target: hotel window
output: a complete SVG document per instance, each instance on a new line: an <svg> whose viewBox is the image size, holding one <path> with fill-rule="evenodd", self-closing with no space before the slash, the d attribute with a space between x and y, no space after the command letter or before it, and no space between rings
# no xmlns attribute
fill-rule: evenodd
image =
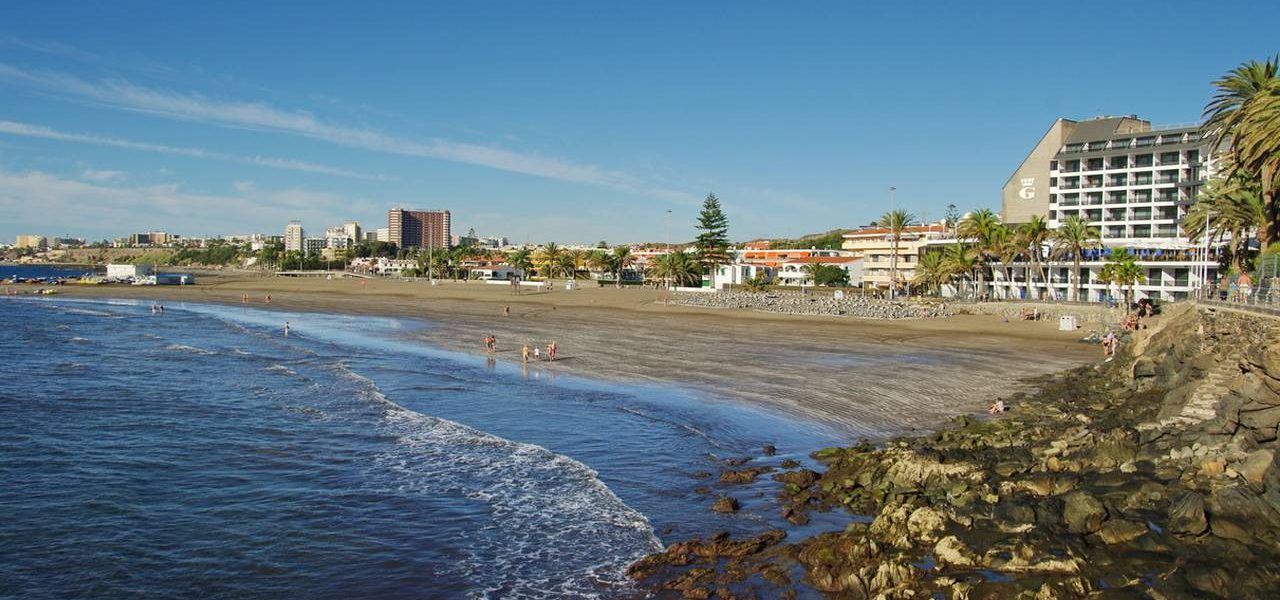
<svg viewBox="0 0 1280 600"><path fill-rule="evenodd" d="M1137 208L1133 209L1132 214L1132 220L1150 220L1152 212L1151 213L1151 208L1147 207L1142 208Z"/></svg>
<svg viewBox="0 0 1280 600"><path fill-rule="evenodd" d="M1085 218L1087 221L1094 222L1101 221L1102 217L1102 209L1093 209L1085 211Z"/></svg>
<svg viewBox="0 0 1280 600"><path fill-rule="evenodd" d="M1115 226L1111 226L1107 227L1105 232L1105 236L1109 238L1121 238L1125 237L1125 227L1122 225Z"/></svg>
<svg viewBox="0 0 1280 600"><path fill-rule="evenodd" d="M1122 208L1113 208L1106 211L1108 221L1123 221L1125 218L1126 210Z"/></svg>
<svg viewBox="0 0 1280 600"><path fill-rule="evenodd" d="M1054 210L1050 210L1049 213L1049 220L1057 220L1058 218L1058 211Z"/></svg>
<svg viewBox="0 0 1280 600"><path fill-rule="evenodd" d="M1134 157L1134 167L1148 167L1153 166L1153 154L1142 154Z"/></svg>
<svg viewBox="0 0 1280 600"><path fill-rule="evenodd" d="M1058 178L1056 177L1051 177L1049 186L1052 187L1057 187L1058 185Z"/></svg>
<svg viewBox="0 0 1280 600"><path fill-rule="evenodd" d="M1057 160L1051 160L1050 165L1050 169L1051 171L1058 170L1059 166Z"/></svg>
<svg viewBox="0 0 1280 600"><path fill-rule="evenodd" d="M1087 161L1087 170L1102 170L1104 162L1102 158L1092 158Z"/></svg>
<svg viewBox="0 0 1280 600"><path fill-rule="evenodd" d="M1151 237L1151 225L1135 225L1133 228L1132 237L1137 238L1147 238Z"/></svg>
<svg viewBox="0 0 1280 600"><path fill-rule="evenodd" d="M1110 169L1122 169L1128 167L1128 159L1127 155L1122 155L1120 156L1114 156L1110 158Z"/></svg>
<svg viewBox="0 0 1280 600"><path fill-rule="evenodd" d="M1199 159L1199 150L1197 149L1187 150L1187 162L1195 164Z"/></svg>
<svg viewBox="0 0 1280 600"><path fill-rule="evenodd" d="M1165 152L1160 154L1160 160L1162 164L1177 164L1179 161L1179 152Z"/></svg>
<svg viewBox="0 0 1280 600"><path fill-rule="evenodd" d="M1103 203L1103 196L1102 192L1091 192L1086 194L1086 205L1099 205Z"/></svg>
<svg viewBox="0 0 1280 600"><path fill-rule="evenodd" d="M1111 203L1125 203L1127 198L1127 191L1115 191L1110 193L1108 201Z"/></svg>

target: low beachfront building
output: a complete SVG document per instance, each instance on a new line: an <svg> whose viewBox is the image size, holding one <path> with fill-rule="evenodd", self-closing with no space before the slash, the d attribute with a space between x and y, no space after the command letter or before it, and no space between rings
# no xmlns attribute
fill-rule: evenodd
<svg viewBox="0 0 1280 600"><path fill-rule="evenodd" d="M878 290L889 290L893 268L893 256L897 255L896 274L896 284L900 287L908 286L915 276L915 270L922 249L931 243L951 238L950 229L940 222L927 225L905 227L895 245L891 229L883 227L871 226L843 234L842 248L862 258L861 279L863 286Z"/></svg>
<svg viewBox="0 0 1280 600"><path fill-rule="evenodd" d="M723 289L731 285L743 285L759 276L767 283L773 283L777 281L777 268L755 263L736 262L716 266L709 281L710 287L717 289Z"/></svg>
<svg viewBox="0 0 1280 600"><path fill-rule="evenodd" d="M491 266L478 267L470 269L469 274L470 278L474 280L489 281L508 281L514 278L524 278L524 271L507 265L495 265Z"/></svg>
<svg viewBox="0 0 1280 600"><path fill-rule="evenodd" d="M847 276L849 284L855 286L860 285L863 277L863 257L851 256L814 256L802 258L791 259L781 263L777 268L777 277L779 285L802 286L810 286L815 285L811 271L810 266L816 264L829 265L843 269Z"/></svg>
<svg viewBox="0 0 1280 600"><path fill-rule="evenodd" d="M139 280L153 274L154 269L151 265L139 264L108 264L106 267L106 279L119 281L134 280Z"/></svg>

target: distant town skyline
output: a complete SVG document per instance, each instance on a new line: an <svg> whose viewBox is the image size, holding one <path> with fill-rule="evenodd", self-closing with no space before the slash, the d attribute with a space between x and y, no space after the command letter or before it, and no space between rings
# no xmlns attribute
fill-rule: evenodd
<svg viewBox="0 0 1280 600"><path fill-rule="evenodd" d="M380 224L391 206L450 207L456 230L474 229L510 237L513 242L628 243L691 239L699 202L710 191L724 200L732 238L787 237L867 224L888 209L888 187L896 187L896 205L924 217L939 219L947 207L1000 209L1001 187L1053 119L1138 114L1160 125L1195 121L1212 92L1208 82L1243 61L1272 55L1278 7L1249 2L1249 18L1185 1L1142 7L1081 1L1070 10L1020 3L857 6L835 3L796 8L766 3L723 3L411 5L377 9L337 6L317 10L244 3L239 9L154 2L119 6L46 1L0 7L0 240L22 234L110 239L133 231L175 231L191 237L279 231L294 218L318 228L349 221ZM1099 16L1062 32L1045 28L1080 15ZM1228 30L1233 35L1198 44L1200 33Z"/></svg>

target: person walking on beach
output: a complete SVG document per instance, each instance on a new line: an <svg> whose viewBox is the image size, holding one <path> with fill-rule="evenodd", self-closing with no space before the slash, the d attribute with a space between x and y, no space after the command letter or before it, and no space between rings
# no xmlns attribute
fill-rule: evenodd
<svg viewBox="0 0 1280 600"><path fill-rule="evenodd" d="M243 293L242 298L242 304L247 304L249 299L248 295Z"/></svg>
<svg viewBox="0 0 1280 600"><path fill-rule="evenodd" d="M541 352L539 347L534 347L533 351L535 363L536 362L541 360Z"/></svg>
<svg viewBox="0 0 1280 600"><path fill-rule="evenodd" d="M290 329L290 325L288 321L286 321L284 325L283 332L284 337L289 337Z"/></svg>
<svg viewBox="0 0 1280 600"><path fill-rule="evenodd" d="M1110 362L1114 357L1118 340L1114 332L1115 331L1109 331L1106 337L1103 338L1102 344L1104 353L1105 361Z"/></svg>
<svg viewBox="0 0 1280 600"><path fill-rule="evenodd" d="M522 363L527 363L529 359L530 349L528 343L525 343L522 347L521 353L522 357Z"/></svg>
<svg viewBox="0 0 1280 600"><path fill-rule="evenodd" d="M1241 302L1248 303L1252 290L1252 280L1248 273L1244 272L1238 277L1238 284L1240 299Z"/></svg>
<svg viewBox="0 0 1280 600"><path fill-rule="evenodd" d="M268 294L266 294L265 297L265 302L266 304L270 304L271 302L271 296Z"/></svg>
<svg viewBox="0 0 1280 600"><path fill-rule="evenodd" d="M548 346L548 358L549 362L554 362L556 358L557 354L558 347L556 342L552 341Z"/></svg>
<svg viewBox="0 0 1280 600"><path fill-rule="evenodd" d="M503 310L505 318L510 316L510 306L508 305L503 307L505 308Z"/></svg>

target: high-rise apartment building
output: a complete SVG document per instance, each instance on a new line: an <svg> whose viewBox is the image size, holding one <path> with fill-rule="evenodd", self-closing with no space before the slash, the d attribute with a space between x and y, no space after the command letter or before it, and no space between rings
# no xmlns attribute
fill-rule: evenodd
<svg viewBox="0 0 1280 600"><path fill-rule="evenodd" d="M395 208L388 211L388 230L390 241L403 248L424 248L428 247L448 248L452 245L451 233L450 212L446 210L411 210Z"/></svg>
<svg viewBox="0 0 1280 600"><path fill-rule="evenodd" d="M1137 285L1138 295L1172 300L1189 296L1206 280L1213 281L1218 265L1199 240L1189 239L1181 224L1189 206L1195 202L1205 183L1215 175L1216 162L1212 142L1204 138L1198 125L1158 128L1134 116L1097 118L1078 122L1061 118L1055 122L1003 187L1002 217L1007 224L1026 222L1033 214L1046 218L1050 229L1055 229L1071 217L1078 217L1099 231L1103 248L1085 253L1080 300L1099 301L1116 295L1116 288L1100 280L1100 272L1110 253L1122 248L1138 256L1146 281ZM1044 290L1059 298L1070 297L1070 260L1049 264L1047 283L1032 282L1036 290L1027 285L1025 268L1015 270L1012 281L1001 282L1008 294L1020 287L1036 296Z"/></svg>
<svg viewBox="0 0 1280 600"><path fill-rule="evenodd" d="M301 252L305 250L304 245L304 230L300 222L295 220L289 222L284 231L284 242L286 251Z"/></svg>

